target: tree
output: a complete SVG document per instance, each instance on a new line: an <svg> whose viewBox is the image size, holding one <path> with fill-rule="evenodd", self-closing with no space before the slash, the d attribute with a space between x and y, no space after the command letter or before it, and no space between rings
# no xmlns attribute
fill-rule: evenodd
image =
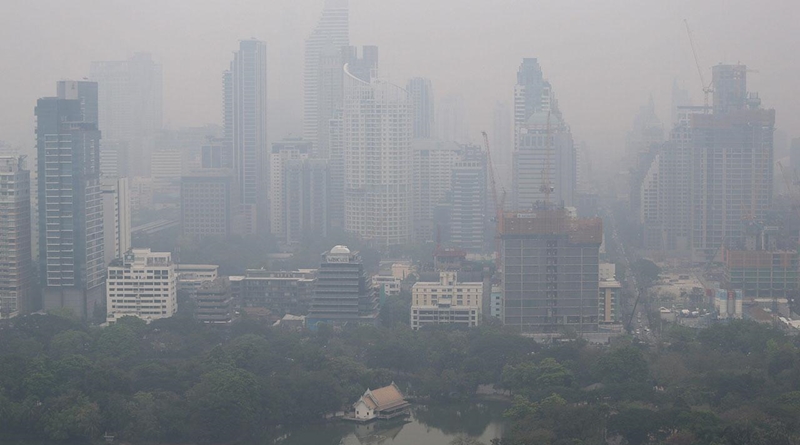
<svg viewBox="0 0 800 445"><path fill-rule="evenodd" d="M261 418L260 401L261 388L256 378L252 373L239 369L218 369L202 376L200 382L190 389L186 395L193 429L196 439L203 442L229 442L250 432L265 421Z"/></svg>
<svg viewBox="0 0 800 445"><path fill-rule="evenodd" d="M74 392L46 401L46 412L43 418L43 429L48 439L57 441L78 440L86 440L94 438L99 434L100 412L96 403L92 403L86 396L78 392Z"/></svg>
<svg viewBox="0 0 800 445"><path fill-rule="evenodd" d="M618 384L632 382L641 382L647 379L649 375L648 365L640 350L632 346L624 346L613 349L600 357L593 367L593 373L599 381L606 383L614 383Z"/></svg>

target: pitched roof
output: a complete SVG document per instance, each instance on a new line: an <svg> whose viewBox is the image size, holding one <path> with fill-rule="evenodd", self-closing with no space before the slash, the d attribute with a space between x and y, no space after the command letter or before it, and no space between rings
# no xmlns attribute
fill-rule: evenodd
<svg viewBox="0 0 800 445"><path fill-rule="evenodd" d="M396 407L407 404L401 392L393 381L389 386L384 387L373 390L367 390L361 398L370 409L374 409L379 411L396 408Z"/></svg>

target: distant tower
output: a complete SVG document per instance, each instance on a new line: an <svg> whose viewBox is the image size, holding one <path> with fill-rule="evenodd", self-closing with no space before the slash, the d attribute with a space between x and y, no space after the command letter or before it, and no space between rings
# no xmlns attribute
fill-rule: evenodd
<svg viewBox="0 0 800 445"><path fill-rule="evenodd" d="M31 233L31 215L30 172L26 169L23 157L0 156L0 189L4 192L0 193L0 255L0 261L3 265L0 269L0 319L21 313L25 313L38 308L37 302L32 301L34 272L31 248L32 244Z"/></svg>
<svg viewBox="0 0 800 445"><path fill-rule="evenodd" d="M44 309L70 308L76 315L85 318L92 316L102 297L102 286L105 268L104 258L103 207L100 179L100 132L97 128L98 86L96 82L78 81L59 81L58 85L58 97L39 98L36 106L38 171L39 257Z"/></svg>
<svg viewBox="0 0 800 445"><path fill-rule="evenodd" d="M409 80L407 88L411 102L413 121L413 136L415 139L422 138L429 138L433 137L434 123L434 98L432 85L430 79L417 77Z"/></svg>
<svg viewBox="0 0 800 445"><path fill-rule="evenodd" d="M101 151L101 156L104 166L103 175L115 177L138 176L148 176L154 134L163 126L163 107L162 66L154 61L149 53L137 53L131 58L121 61L102 61L92 62L90 68L90 79L98 83L98 123L103 136Z"/></svg>
<svg viewBox="0 0 800 445"><path fill-rule="evenodd" d="M446 141L452 141L464 144L469 142L468 119L464 97L458 94L451 94L442 98L437 109L436 123L437 125L437 138Z"/></svg>
<svg viewBox="0 0 800 445"><path fill-rule="evenodd" d="M493 110L493 123L491 137L492 160L496 170L497 179L502 186L507 190L511 190L512 162L512 156L514 148L513 136L512 111L507 102L497 102Z"/></svg>
<svg viewBox="0 0 800 445"><path fill-rule="evenodd" d="M514 89L514 123L515 135L517 135L531 116L538 111L547 111L549 108L549 103L542 99L549 94L549 84L544 80L541 68L536 58L524 58L517 72L517 82Z"/></svg>
<svg viewBox="0 0 800 445"><path fill-rule="evenodd" d="M347 0L326 0L319 22L305 42L303 133L303 138L312 143L317 153L327 152L328 124L335 109L340 107L341 97L341 86L342 48L349 46L349 13ZM334 78L331 83L331 75L338 76L339 82ZM333 69L329 69L331 64L336 65Z"/></svg>
<svg viewBox="0 0 800 445"><path fill-rule="evenodd" d="M267 77L266 46L264 42L253 39L240 41L240 49L236 52L229 71L225 72L223 76L224 106L224 138L232 149L234 170L236 174L243 222L242 230L246 233L265 233L268 225L267 216L267 195L268 157L267 134Z"/></svg>

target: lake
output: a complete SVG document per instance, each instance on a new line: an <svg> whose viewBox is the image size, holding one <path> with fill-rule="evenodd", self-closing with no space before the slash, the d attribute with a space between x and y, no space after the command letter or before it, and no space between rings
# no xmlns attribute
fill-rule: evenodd
<svg viewBox="0 0 800 445"><path fill-rule="evenodd" d="M275 443L279 445L363 445L367 444L384 445L447 445L457 436L468 436L476 438L488 445L493 438L501 438L508 423L502 416L503 411L509 407L507 403L492 401L420 405L412 405L410 415L405 419L397 419L360 424L341 421L298 428L287 429L285 434Z"/></svg>

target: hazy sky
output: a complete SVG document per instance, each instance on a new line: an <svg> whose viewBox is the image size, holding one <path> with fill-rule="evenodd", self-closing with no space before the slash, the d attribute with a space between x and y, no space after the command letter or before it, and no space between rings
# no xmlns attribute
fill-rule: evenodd
<svg viewBox="0 0 800 445"><path fill-rule="evenodd" d="M567 121L571 124L576 141L585 140L595 153L618 149L637 109L652 93L661 119L668 123L672 80L677 77L690 91L696 103L702 102L702 92L682 19L689 19L708 82L711 64L740 61L759 73L749 74L749 90L760 92L764 106L777 109L777 125L791 137L800 135L800 57L798 53L800 4L797 0L630 1L552 0L350 0L351 43L379 45L382 75L402 85L411 76L431 77L437 97L461 93L465 98L476 142L481 129L491 130L491 111L496 101L512 102L516 70L522 57L538 57L546 78L551 81ZM163 64L165 123L172 127L221 123L221 72L226 69L239 39L254 37L267 41L271 140L301 131L303 42L317 20L324 1L320 0L6 0L0 22L0 52L3 62L0 79L0 140L31 147L33 143L34 107L37 97L54 95L56 80L87 77L91 60L122 60L139 51L150 52Z"/></svg>

